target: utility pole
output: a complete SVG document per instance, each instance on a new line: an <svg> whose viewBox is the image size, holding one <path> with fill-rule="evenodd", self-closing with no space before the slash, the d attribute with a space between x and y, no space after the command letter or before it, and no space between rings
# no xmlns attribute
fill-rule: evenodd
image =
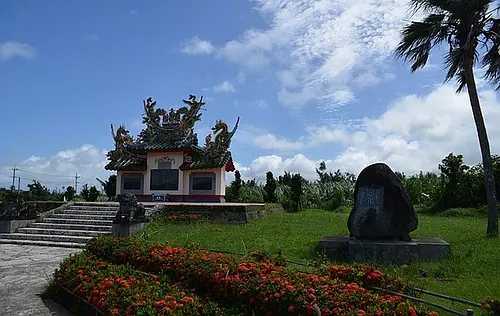
<svg viewBox="0 0 500 316"><path fill-rule="evenodd" d="M81 177L77 175L79 174L76 172L75 175L75 193L77 194L78 183L78 179Z"/></svg>
<svg viewBox="0 0 500 316"><path fill-rule="evenodd" d="M20 182L21 178L19 176L18 178L18 188L17 186L18 195L20 192Z"/></svg>
<svg viewBox="0 0 500 316"><path fill-rule="evenodd" d="M13 192L15 189L15 185L16 171L19 170L19 168L18 170L15 166L12 170L13 170L12 183L12 185L11 188Z"/></svg>

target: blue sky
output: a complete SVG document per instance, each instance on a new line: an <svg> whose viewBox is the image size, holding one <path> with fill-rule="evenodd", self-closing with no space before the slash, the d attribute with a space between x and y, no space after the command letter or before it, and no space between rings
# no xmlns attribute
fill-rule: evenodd
<svg viewBox="0 0 500 316"><path fill-rule="evenodd" d="M75 171L82 174L83 182L93 183L96 176L104 177L105 152L113 146L109 128L109 123L124 124L134 133L139 132L143 98L153 96L162 107L176 106L189 94L203 95L208 102L198 129L200 140L205 136L216 119L223 119L232 125L239 115L242 123L232 146L233 155L245 178L261 177L268 169L278 173L284 170L299 171L312 179L316 163L326 159L330 168L357 172L368 163L384 160L396 169L411 173L420 170L434 170L442 157L450 151L463 153L470 164L480 160L473 122L466 95L455 95L453 85L442 85L443 74L437 53L427 69L412 75L407 66L394 59L393 50L399 39L399 29L409 20L406 0L302 0L286 1L270 0L248 1L27 1L5 0L0 3L0 95L1 101L0 186L9 183L9 168L19 166L23 183L36 178L58 187L69 184ZM480 81L480 89L493 151L500 152L500 128L493 123L500 118L500 103L491 87Z"/></svg>

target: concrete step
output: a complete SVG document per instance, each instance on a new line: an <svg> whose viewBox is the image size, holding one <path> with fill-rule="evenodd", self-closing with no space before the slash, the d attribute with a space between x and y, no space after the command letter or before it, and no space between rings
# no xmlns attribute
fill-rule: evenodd
<svg viewBox="0 0 500 316"><path fill-rule="evenodd" d="M64 242L42 241L25 240L11 239L0 239L0 244L14 244L23 245L42 246L53 247L74 248L82 248L86 245L84 244L78 243Z"/></svg>
<svg viewBox="0 0 500 316"><path fill-rule="evenodd" d="M39 228L28 227L24 228L20 228L16 231L19 233L28 234L55 235L78 236L97 237L101 235L109 234L111 232L105 231L79 230L73 229L66 230L64 229L55 229Z"/></svg>
<svg viewBox="0 0 500 316"><path fill-rule="evenodd" d="M11 239L20 240L43 241L63 242L76 243L80 243L84 244L94 237L86 236L77 236L55 235L32 234L14 233L9 233L7 234L0 234L0 239Z"/></svg>
<svg viewBox="0 0 500 316"><path fill-rule="evenodd" d="M75 210L91 210L110 211L117 211L119 207L117 206L88 206L76 205L72 205L68 207L68 209Z"/></svg>
<svg viewBox="0 0 500 316"><path fill-rule="evenodd" d="M96 231L111 232L111 225L94 225L76 224L54 223L50 223L36 222L29 225L30 228L54 229L69 230L83 230Z"/></svg>
<svg viewBox="0 0 500 316"><path fill-rule="evenodd" d="M71 224L74 225L92 225L107 226L111 226L112 224L112 220L91 220L77 219L59 218L47 217L42 220L42 222L47 223Z"/></svg>
<svg viewBox="0 0 500 316"><path fill-rule="evenodd" d="M120 203L116 202L74 202L73 205L76 206L95 206L100 207L98 206L111 207L118 207Z"/></svg>
<svg viewBox="0 0 500 316"><path fill-rule="evenodd" d="M45 218L56 218L71 219L92 220L111 220L111 221L116 217L113 215L101 215L73 214L53 214Z"/></svg>
<svg viewBox="0 0 500 316"><path fill-rule="evenodd" d="M67 209L69 210L64 210L58 211L54 214L62 214L81 215L100 215L115 216L117 212L118 211L110 211L90 210L75 210Z"/></svg>

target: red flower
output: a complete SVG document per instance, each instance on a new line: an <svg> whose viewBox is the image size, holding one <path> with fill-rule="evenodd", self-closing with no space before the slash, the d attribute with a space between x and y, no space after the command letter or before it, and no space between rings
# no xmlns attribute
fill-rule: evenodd
<svg viewBox="0 0 500 316"><path fill-rule="evenodd" d="M408 310L408 315L411 316L417 316L416 310L411 306L410 306Z"/></svg>

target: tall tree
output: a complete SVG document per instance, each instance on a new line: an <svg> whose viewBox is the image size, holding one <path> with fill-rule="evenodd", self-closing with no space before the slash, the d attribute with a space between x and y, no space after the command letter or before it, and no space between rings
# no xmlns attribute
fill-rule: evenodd
<svg viewBox="0 0 500 316"><path fill-rule="evenodd" d="M276 192L277 184L272 172L269 170L266 174L266 183L264 187L265 196L264 197L265 202L272 203L276 203L277 201Z"/></svg>
<svg viewBox="0 0 500 316"><path fill-rule="evenodd" d="M66 189L65 193L64 194L64 198L65 196L67 201L72 201L74 198L76 194L76 193L75 189L71 186L68 186Z"/></svg>
<svg viewBox="0 0 500 316"><path fill-rule="evenodd" d="M441 45L447 46L447 50L444 61L447 68L446 81L456 78L458 86L457 93L467 89L479 140L483 164L488 206L488 218L487 235L491 237L498 236L498 219L496 203L495 183L489 143L475 81L474 70L476 63L480 60L482 66L485 70L485 78L500 88L500 58L499 54L500 40L500 19L497 18L498 8L491 8L497 0L410 0L414 12L420 12L425 14L424 20L411 22L402 31L403 37L396 50L397 56L410 63L412 72L424 67L427 63L432 49Z"/></svg>

